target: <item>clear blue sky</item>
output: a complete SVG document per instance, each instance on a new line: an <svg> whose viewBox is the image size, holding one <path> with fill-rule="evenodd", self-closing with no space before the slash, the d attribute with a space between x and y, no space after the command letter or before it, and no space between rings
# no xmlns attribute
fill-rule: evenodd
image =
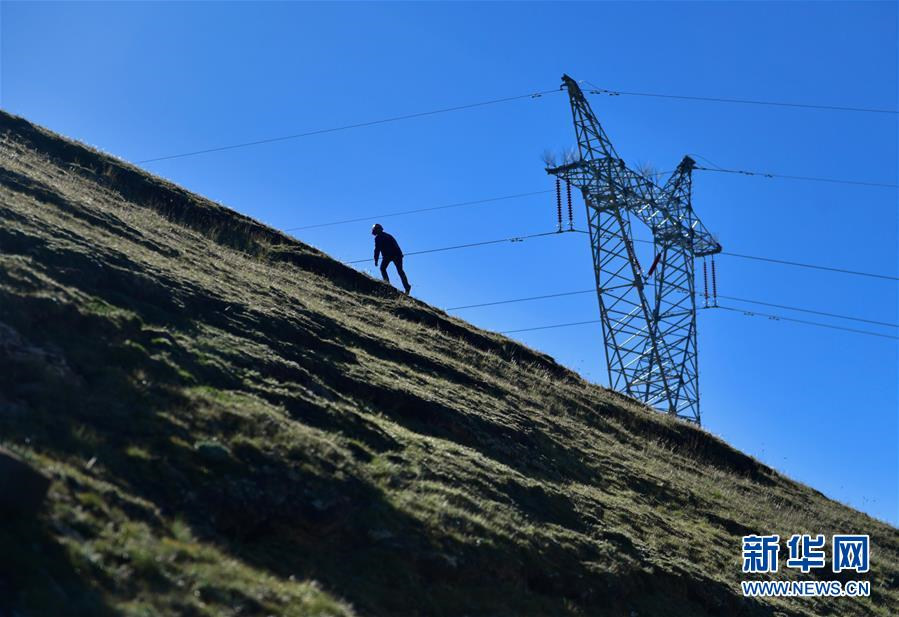
<svg viewBox="0 0 899 617"><path fill-rule="evenodd" d="M610 89L896 109L897 100L897 12L895 3L431 4L39 3L2 2L1 107L131 161L555 88L563 72ZM545 148L561 149L575 142L564 93L516 102L148 165L149 170L280 228L551 188L540 158ZM699 314L701 387L705 428L790 476L881 519L898 523L897 341L711 310ZM704 155L722 167L897 183L897 116L619 96L593 98L593 107L622 157L667 171L686 153ZM897 270L897 190L696 172L694 206L726 250L895 275ZM407 269L418 297L442 307L591 288L593 277L587 237L574 234L408 258ZM897 285L893 282L720 257L719 293L891 322L897 320ZM553 196L541 196L382 220L408 251L550 230L554 223ZM458 312L481 327L500 330L599 318L596 299L590 294ZM599 383L607 383L600 328L590 324L515 335ZM298 232L298 237L344 260L371 254L370 221ZM780 314L896 334L896 330L771 309ZM576 217L583 228L583 203L577 198Z"/></svg>

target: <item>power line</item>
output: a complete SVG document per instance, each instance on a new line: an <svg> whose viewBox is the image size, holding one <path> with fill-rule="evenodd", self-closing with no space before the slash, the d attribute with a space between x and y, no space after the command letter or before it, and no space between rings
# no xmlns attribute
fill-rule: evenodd
<svg viewBox="0 0 899 617"><path fill-rule="evenodd" d="M559 297L584 294L589 293L595 293L595 289L584 290L541 295L528 297L497 301L468 305L447 308L446 311L454 311L466 309L506 304Z"/></svg>
<svg viewBox="0 0 899 617"><path fill-rule="evenodd" d="M737 297L718 294L718 298L726 299L753 304L772 307L848 320L895 328L899 328L899 324L872 320L816 310ZM522 302L584 294L595 293L595 289L582 290L540 295L460 306L447 308L446 311L453 311Z"/></svg>
<svg viewBox="0 0 899 617"><path fill-rule="evenodd" d="M801 180L856 185L895 188L899 187L897 184L882 183L839 179L829 177L777 174L766 172L727 169L719 165L705 156L691 153L690 156L701 159L708 163L713 167L693 167L697 170L711 171L749 176Z"/></svg>
<svg viewBox="0 0 899 617"><path fill-rule="evenodd" d="M899 336L878 333L865 330L862 330L818 322L803 320L771 314L752 311L724 306L718 306L717 308L729 311L741 313L748 316L759 316L766 317L773 320L787 321L826 328L885 338L899 340Z"/></svg>
<svg viewBox="0 0 899 617"><path fill-rule="evenodd" d="M899 277L890 275L851 270L805 263L756 256L727 252L723 252L720 254L734 257L793 266L860 276L890 280L897 281Z"/></svg>
<svg viewBox="0 0 899 617"><path fill-rule="evenodd" d="M860 276L891 280L899 280L897 276L838 268L771 258L728 252L722 252L719 254L728 256L761 261L806 268ZM654 244L652 240L638 239L633 239L634 242L649 244ZM579 233L589 234L584 230L572 230Z"/></svg>
<svg viewBox="0 0 899 617"><path fill-rule="evenodd" d="M586 80L586 83L595 89L590 94L605 94L611 96L635 96L713 102L746 104L811 109L888 114L898 114L897 110L843 106L782 102L748 99L678 95L655 93L612 90L599 87Z"/></svg>
<svg viewBox="0 0 899 617"><path fill-rule="evenodd" d="M786 317L778 315L749 311L723 306L709 308L718 308L739 313L741 313L746 316L763 316L773 320L787 321L825 328L844 331L852 333L899 340L899 337L885 334L817 322ZM572 322L542 326L501 331L500 334L507 334L542 330L560 328L581 325L600 323L601 320L588 320L584 321Z"/></svg>
<svg viewBox="0 0 899 617"><path fill-rule="evenodd" d="M580 325L599 323L602 320L591 320L550 325L534 327L500 331L499 334L506 334L539 330L559 328Z"/></svg>
<svg viewBox="0 0 899 617"><path fill-rule="evenodd" d="M728 299L736 301L766 306L819 315L848 320L855 321L894 328L899 328L899 324L892 323L873 320L826 312L766 302L722 295L718 294L718 298Z"/></svg>
<svg viewBox="0 0 899 617"><path fill-rule="evenodd" d="M537 195L551 193L552 189L528 192L469 201L429 207L384 214L373 215L369 216L302 226L283 229L283 231L293 231L324 227L386 218L431 211L455 208L472 205L476 205Z"/></svg>
<svg viewBox="0 0 899 617"><path fill-rule="evenodd" d="M364 122L322 129L258 140L175 154L136 161L141 164L186 157L241 148L283 141L323 134L401 121L480 107L529 98L538 98L544 95L559 92L554 89L535 92L527 94L489 100L468 104L390 117Z"/></svg>
<svg viewBox="0 0 899 617"><path fill-rule="evenodd" d="M818 177L778 174L768 172L764 172L703 167L695 166L695 170L718 172L749 176L754 176L768 178L775 178L799 180L866 186L893 188L899 188L899 185L895 184L859 181L822 177Z"/></svg>
<svg viewBox="0 0 899 617"><path fill-rule="evenodd" d="M571 232L569 231L553 231L520 236L516 236L505 238L478 242L424 250L404 253L404 256L416 255L446 251L510 242L522 242L528 239L550 236L555 236ZM344 262L347 264L353 264L367 262L373 258L365 258Z"/></svg>

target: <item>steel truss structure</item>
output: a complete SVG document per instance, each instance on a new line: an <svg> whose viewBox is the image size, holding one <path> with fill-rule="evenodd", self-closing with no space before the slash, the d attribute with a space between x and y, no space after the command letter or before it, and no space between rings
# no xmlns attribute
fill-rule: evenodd
<svg viewBox="0 0 899 617"><path fill-rule="evenodd" d="M624 165L601 126L576 81L564 74L562 87L568 91L580 156L573 162L545 170L580 189L585 202L610 384L613 388L672 415L700 424L694 271L694 259L718 253L723 249L695 215L691 203L693 159L685 157L663 186ZM644 224L653 232L654 261L644 274L635 251L631 229L632 218Z"/></svg>

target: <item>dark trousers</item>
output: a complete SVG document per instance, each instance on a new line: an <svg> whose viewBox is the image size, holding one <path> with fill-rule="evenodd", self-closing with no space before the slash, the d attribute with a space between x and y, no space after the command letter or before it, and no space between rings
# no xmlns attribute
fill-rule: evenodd
<svg viewBox="0 0 899 617"><path fill-rule="evenodd" d="M403 256L387 257L385 256L382 261L380 268L383 280L389 282L389 279L387 271L388 265L393 262L404 286L407 290L410 286L403 268Z"/></svg>

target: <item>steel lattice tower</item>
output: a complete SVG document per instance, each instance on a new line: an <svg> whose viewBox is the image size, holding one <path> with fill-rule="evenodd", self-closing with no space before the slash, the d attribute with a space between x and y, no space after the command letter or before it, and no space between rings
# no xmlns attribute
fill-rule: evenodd
<svg viewBox="0 0 899 617"><path fill-rule="evenodd" d="M686 156L663 186L628 168L618 156L577 83L565 74L562 85L569 95L579 152L578 160L546 170L580 189L585 202L609 376L611 387L665 412L699 424L700 420L694 267L695 258L719 253L722 249L694 213L691 202L693 160ZM634 249L630 224L633 217L651 229L654 241L654 262L644 274Z"/></svg>

